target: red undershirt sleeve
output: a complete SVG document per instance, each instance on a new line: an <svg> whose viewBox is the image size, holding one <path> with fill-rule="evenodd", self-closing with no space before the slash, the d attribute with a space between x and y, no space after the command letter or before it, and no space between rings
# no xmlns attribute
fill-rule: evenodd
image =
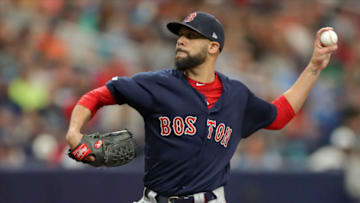
<svg viewBox="0 0 360 203"><path fill-rule="evenodd" d="M292 107L284 95L282 95L272 102L276 107L277 109L277 115L274 121L268 126L264 129L274 130L278 130L283 128L295 115L295 113Z"/></svg>
<svg viewBox="0 0 360 203"><path fill-rule="evenodd" d="M116 101L106 86L102 86L89 92L82 96L80 100L76 103L79 105L81 105L87 108L91 111L91 117L93 117L97 111L97 110L106 105L111 105L116 104Z"/></svg>

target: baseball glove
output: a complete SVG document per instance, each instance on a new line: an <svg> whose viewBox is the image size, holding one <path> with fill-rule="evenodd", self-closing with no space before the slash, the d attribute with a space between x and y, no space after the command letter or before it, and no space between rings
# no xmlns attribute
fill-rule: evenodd
<svg viewBox="0 0 360 203"><path fill-rule="evenodd" d="M101 166L112 167L124 165L134 159L136 155L135 150L135 142L133 138L131 133L127 130L123 130L119 131L111 132L103 134L96 133L83 136L81 141L79 145L73 149L70 149L68 153L69 157L78 161L89 164L96 167ZM87 161L86 158L90 156L95 156L95 161Z"/></svg>

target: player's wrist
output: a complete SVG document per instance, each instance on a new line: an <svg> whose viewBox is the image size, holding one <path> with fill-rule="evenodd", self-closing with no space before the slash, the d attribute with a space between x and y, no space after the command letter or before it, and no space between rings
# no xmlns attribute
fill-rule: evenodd
<svg viewBox="0 0 360 203"><path fill-rule="evenodd" d="M314 64L310 62L306 69L309 73L311 73L312 76L319 76L321 72L323 69L322 70L321 66Z"/></svg>
<svg viewBox="0 0 360 203"><path fill-rule="evenodd" d="M66 141L70 148L72 149L76 147L81 141L82 136L83 136L79 131L75 131L69 130L67 134L66 135Z"/></svg>

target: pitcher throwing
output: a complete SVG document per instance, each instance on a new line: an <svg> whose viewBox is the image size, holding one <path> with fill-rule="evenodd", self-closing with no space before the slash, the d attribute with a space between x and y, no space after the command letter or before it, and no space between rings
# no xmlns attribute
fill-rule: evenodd
<svg viewBox="0 0 360 203"><path fill-rule="evenodd" d="M167 24L167 28L178 37L176 45L175 69L164 70L140 73L130 77L115 77L104 86L89 92L80 99L73 111L66 139L73 152L82 140L81 128L96 112L102 105L127 104L136 109L143 117L145 124L145 160L144 195L137 203L226 203L223 186L227 184L230 174L230 160L234 153L239 142L261 128L265 128L274 130L283 128L295 115L299 111L320 73L327 65L333 52L337 49L337 45L323 47L320 42L321 33L333 28L322 28L317 33L312 57L309 63L292 87L271 103L265 101L258 97L239 81L231 79L215 70L215 63L224 48L225 36L223 26L214 16L203 12L193 12L182 22L172 22ZM81 152L88 157L81 156L91 163L96 159L87 152ZM86 149L83 144L82 150Z"/></svg>

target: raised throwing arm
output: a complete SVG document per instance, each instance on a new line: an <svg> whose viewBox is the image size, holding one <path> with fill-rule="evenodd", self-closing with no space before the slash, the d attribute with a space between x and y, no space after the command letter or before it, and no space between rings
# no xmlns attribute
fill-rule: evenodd
<svg viewBox="0 0 360 203"><path fill-rule="evenodd" d="M316 38L314 45L314 49L312 57L308 65L305 69L301 74L297 80L284 94L284 95L289 102L296 114L300 110L304 103L310 91L314 85L320 74L323 69L325 69L329 62L332 53L337 50L337 45L334 45L325 47L321 44L320 39L321 33L328 30L333 30L333 28L328 27L320 29L317 33Z"/></svg>

